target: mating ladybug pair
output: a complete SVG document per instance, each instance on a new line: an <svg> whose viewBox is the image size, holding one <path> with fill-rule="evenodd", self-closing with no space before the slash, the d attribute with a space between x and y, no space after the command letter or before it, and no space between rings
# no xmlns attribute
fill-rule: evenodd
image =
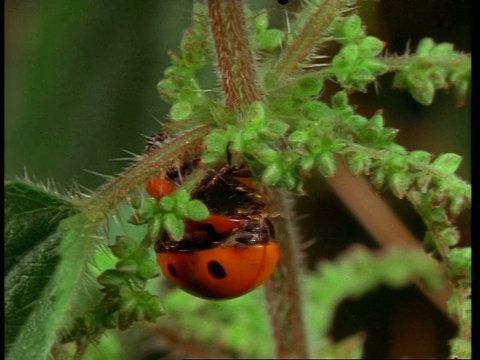
<svg viewBox="0 0 480 360"><path fill-rule="evenodd" d="M236 167L228 163L209 172L191 193L191 197L200 200L209 208L210 216L204 221L185 221L185 237L180 241L171 240L166 233L157 241L155 247L158 262L165 277L182 289L196 296L209 299L231 299L251 291L267 280L276 267L279 257L278 244L272 240L273 229L268 218L265 195L251 182L251 173L246 167ZM169 169L164 177L154 177L149 180L146 187L149 194L158 199L173 192L180 183L181 179L200 165L200 159L186 162L178 169Z"/></svg>

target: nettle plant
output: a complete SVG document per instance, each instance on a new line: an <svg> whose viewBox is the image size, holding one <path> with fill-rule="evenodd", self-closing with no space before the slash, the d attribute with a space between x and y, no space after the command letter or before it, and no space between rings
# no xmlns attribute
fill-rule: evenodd
<svg viewBox="0 0 480 360"><path fill-rule="evenodd" d="M63 196L49 188L26 181L6 181L5 270L6 352L9 359L39 359L64 356L65 344L74 343L74 356L80 359L89 344L97 343L105 331L116 328L125 330L138 321L162 322L162 300L147 289L148 280L160 276L153 245L165 231L171 239L180 240L185 234L185 220L201 221L209 216L208 207L189 195L207 172L228 161L249 167L256 185L269 188L270 200L269 207L281 253L280 265L265 287L267 310L270 316L276 356L355 357L361 355L362 335L346 343L333 343L327 336L337 306L343 299L359 297L380 285L398 288L419 280L432 292L446 280L451 290L447 305L448 313L458 324L458 335L450 342L452 358L469 358L471 343L471 249L457 247L460 235L455 223L456 217L471 205L471 186L455 174L462 157L452 153L434 155L422 150L410 151L395 142L397 130L387 127L380 110L369 119L359 114L348 98L354 92L366 92L382 74L394 73L393 87L407 91L422 105L432 104L436 90L451 90L461 103L467 98L470 86L471 60L469 55L455 51L452 44L423 39L414 50L404 55L388 55L381 39L369 36L351 0L305 0L286 30L270 28L267 11L254 13L241 1L208 0L194 3L191 29L185 31L178 52L170 54L171 62L158 86L161 98L172 105L164 129L172 138L168 141L154 143L146 154L138 155L129 167L86 198L78 194ZM421 216L426 226L424 241L426 251L395 245L376 252L357 246L334 261L322 265L314 277L314 286L322 289L322 297L304 298L298 276L301 271L300 252L291 206L291 194L304 194L304 179L316 170L329 179L345 164L352 176L366 176L378 191L390 190L396 197L409 201ZM145 185L152 177L166 174L167 170L199 156L202 162L173 193L157 200L145 193ZM113 236L107 220L133 210L130 220L139 231L134 235ZM221 86L204 90L199 84L198 73L209 66L216 67ZM311 66L322 53L322 45L339 44L338 53L322 60L322 66ZM315 332L309 331L301 304L308 303L313 313ZM94 265L98 254L110 253L115 260L104 269ZM338 84L341 89L332 95L323 90L328 83ZM185 322L194 327L194 319ZM251 336L245 328L240 333Z"/></svg>

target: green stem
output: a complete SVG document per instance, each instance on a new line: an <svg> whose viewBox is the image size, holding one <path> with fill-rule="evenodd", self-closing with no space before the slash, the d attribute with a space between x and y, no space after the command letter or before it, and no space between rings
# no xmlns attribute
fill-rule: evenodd
<svg viewBox="0 0 480 360"><path fill-rule="evenodd" d="M392 56L386 56L381 59L388 67L391 72L397 71L416 63L420 61L427 63L433 66L438 65L444 67L453 69L456 68L460 68L471 65L471 54L465 54L455 53L457 54L452 54L441 57L419 57L414 55Z"/></svg>
<svg viewBox="0 0 480 360"><path fill-rule="evenodd" d="M154 149L144 156L103 188L89 200L83 204L83 210L86 217L95 222L103 220L111 209L115 208L131 191L146 183L149 177L162 172L185 159L198 156L201 149L201 143L210 130L210 126L201 126L188 131L169 142L158 148Z"/></svg>
<svg viewBox="0 0 480 360"><path fill-rule="evenodd" d="M449 188L456 189L464 193L471 193L471 185L469 184L454 173L446 173L443 171L436 168L430 164L411 163L407 172L413 173L416 171L424 173L426 175L431 175L435 180L435 178L449 184ZM392 154L387 150L373 148L353 143L351 143L342 150L341 153L346 154L353 150L354 152L359 151L366 153L371 159L380 160L388 159ZM407 157L409 153L405 153L403 154L396 154L395 156Z"/></svg>
<svg viewBox="0 0 480 360"><path fill-rule="evenodd" d="M324 0L322 3L305 24L301 30L278 63L275 69L275 74L277 78L277 83L280 84L286 80L296 70L300 67L302 63L318 44L328 27L336 16L340 15L345 8L346 0Z"/></svg>

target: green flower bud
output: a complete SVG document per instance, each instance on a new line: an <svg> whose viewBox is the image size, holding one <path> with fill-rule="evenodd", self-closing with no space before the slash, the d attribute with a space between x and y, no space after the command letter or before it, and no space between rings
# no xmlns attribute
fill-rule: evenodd
<svg viewBox="0 0 480 360"><path fill-rule="evenodd" d="M117 270L111 269L109 269L105 271L97 278L98 283L99 283L104 286L113 287L119 287L125 284L126 279L124 274Z"/></svg>
<svg viewBox="0 0 480 360"><path fill-rule="evenodd" d="M184 101L179 101L181 102L177 102L171 107L170 112L170 116L173 121L179 121L187 119L191 114L193 110L192 104L188 102Z"/></svg>
<svg viewBox="0 0 480 360"><path fill-rule="evenodd" d="M367 58L371 58L376 56L380 54L384 47L384 43L380 40L379 39L372 36L368 36L361 40L359 44L359 53L360 57Z"/></svg>
<svg viewBox="0 0 480 360"><path fill-rule="evenodd" d="M271 186L275 186L281 179L283 174L282 171L281 167L276 163L272 163L274 164L269 165L264 171L262 175L262 180L267 184Z"/></svg>
<svg viewBox="0 0 480 360"><path fill-rule="evenodd" d="M146 260L137 265L139 266L138 267L137 276L143 279L147 280L158 276L159 274L159 270L158 264L154 261L150 260Z"/></svg>
<svg viewBox="0 0 480 360"><path fill-rule="evenodd" d="M117 236L116 238L116 242L114 245L110 245L109 247L114 255L119 258L124 259L128 258L137 248L138 246L137 242L133 239L125 236Z"/></svg>
<svg viewBox="0 0 480 360"><path fill-rule="evenodd" d="M205 204L203 203L199 200L194 199L194 200L189 201L188 206L186 209L187 215L186 217L192 220L197 221L205 220L209 215L209 211Z"/></svg>
<svg viewBox="0 0 480 360"><path fill-rule="evenodd" d="M430 38L424 38L418 44L415 52L418 57L427 57L430 53L430 51L434 48L435 44L435 42Z"/></svg>
<svg viewBox="0 0 480 360"><path fill-rule="evenodd" d="M164 215L164 221L163 223L167 232L172 239L176 241L180 241L184 236L184 231L185 225L183 219L182 219L171 213L168 213Z"/></svg>
<svg viewBox="0 0 480 360"><path fill-rule="evenodd" d="M362 19L357 15L355 14L348 17L345 21L342 27L342 33L345 38L344 42L353 42L360 38L364 36L365 34L362 28Z"/></svg>
<svg viewBox="0 0 480 360"><path fill-rule="evenodd" d="M127 274L135 274L137 271L137 264L134 260L130 259L120 260L116 265L116 269L121 272Z"/></svg>

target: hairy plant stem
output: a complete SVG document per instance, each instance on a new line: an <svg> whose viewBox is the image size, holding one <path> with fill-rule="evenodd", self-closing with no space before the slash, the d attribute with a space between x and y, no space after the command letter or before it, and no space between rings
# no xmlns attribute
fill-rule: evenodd
<svg viewBox="0 0 480 360"><path fill-rule="evenodd" d="M293 201L286 192L277 190L270 193L270 212L275 215L272 219L275 231L275 239L279 242L281 256L279 266L265 286L265 291L276 347L276 354L278 358L308 358L308 352L306 335L304 323L303 304L301 286L299 281L301 265L300 236L292 218L294 216L293 209Z"/></svg>
<svg viewBox="0 0 480 360"><path fill-rule="evenodd" d="M209 18L216 51L217 63L221 76L223 90L227 109L234 111L241 110L255 101L261 100L262 96L257 84L256 74L254 66L253 55L250 49L248 36L242 4L241 0L207 0Z"/></svg>
<svg viewBox="0 0 480 360"><path fill-rule="evenodd" d="M105 218L110 210L114 208L122 201L123 201L130 191L144 184L153 175L160 173L191 156L198 156L201 149L201 143L210 130L210 126L200 126L184 133L164 145L153 150L146 154L103 188L98 193L83 204L83 211L86 217L94 222L101 221Z"/></svg>
<svg viewBox="0 0 480 360"><path fill-rule="evenodd" d="M252 52L249 47L247 30L241 0L208 0L207 3L210 22L217 55L217 60L220 71L227 109L234 111L245 109L254 102L263 99L257 83ZM299 261L298 236L295 236L294 227L290 219L280 221L274 221L278 240L280 245L281 257L278 269L266 286L267 304L273 328L277 357L291 356L303 358L307 357L306 339L298 278ZM283 213L287 210L292 210L286 194L281 192L276 192L272 198L271 213Z"/></svg>
<svg viewBox="0 0 480 360"><path fill-rule="evenodd" d="M313 49L319 45L319 40L325 32L327 28L335 17L339 15L347 2L344 0L324 0L318 8L306 23L282 57L275 68L275 73L277 80L277 84L281 84L296 70L300 67L302 63L313 50Z"/></svg>
<svg viewBox="0 0 480 360"><path fill-rule="evenodd" d="M392 56L386 56L381 59L388 67L390 71L397 71L408 66L416 63L419 61L426 62L431 65L437 65L448 68L462 68L467 66L471 66L471 54L463 54L455 53L457 54L452 54L441 57L424 57L420 58L414 55Z"/></svg>

